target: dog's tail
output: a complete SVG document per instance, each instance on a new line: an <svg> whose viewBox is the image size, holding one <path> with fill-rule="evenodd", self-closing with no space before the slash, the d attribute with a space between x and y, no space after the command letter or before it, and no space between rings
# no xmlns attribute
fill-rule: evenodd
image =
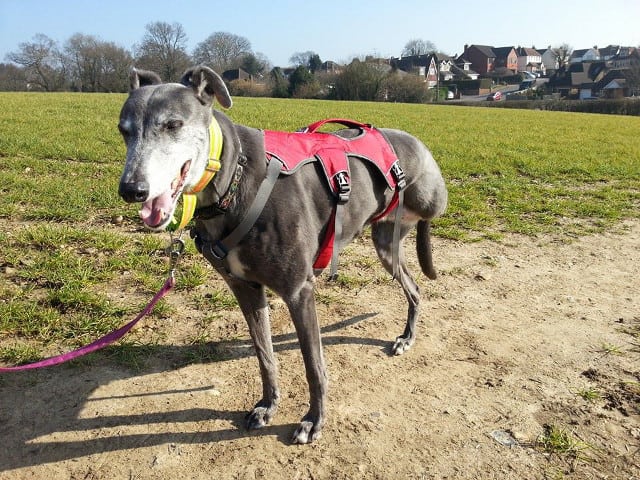
<svg viewBox="0 0 640 480"><path fill-rule="evenodd" d="M416 242L418 259L422 270L427 277L434 280L438 277L432 261L432 251L430 239L430 220L420 220L417 225L417 235Z"/></svg>

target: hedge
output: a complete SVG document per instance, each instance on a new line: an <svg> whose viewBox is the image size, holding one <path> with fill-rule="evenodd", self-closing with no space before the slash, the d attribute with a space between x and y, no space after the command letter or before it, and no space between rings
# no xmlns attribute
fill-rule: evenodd
<svg viewBox="0 0 640 480"><path fill-rule="evenodd" d="M614 99L588 100L529 100L486 102L462 102L448 103L452 105L477 106L499 108L508 108L542 110L574 112L625 115L636 116L640 116L640 98Z"/></svg>

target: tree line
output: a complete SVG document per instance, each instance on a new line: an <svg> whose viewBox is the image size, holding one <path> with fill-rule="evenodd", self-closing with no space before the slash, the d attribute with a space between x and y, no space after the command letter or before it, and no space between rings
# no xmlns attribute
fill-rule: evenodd
<svg viewBox="0 0 640 480"><path fill-rule="evenodd" d="M316 53L311 51L293 53L290 59L293 69L285 71L279 67L273 67L266 56L254 51L249 40L244 37L226 32L215 32L195 46L191 54L187 50L187 34L180 23L155 22L147 25L140 43L134 45L131 51L112 42L104 41L92 35L77 33L60 45L45 34L38 34L29 41L18 44L18 49L7 54L4 63L0 63L0 91L33 91L126 92L129 88L129 73L132 66L155 71L166 81L177 81L185 70L193 64L206 64L219 73L234 69L242 69L256 81L233 81L228 84L233 95L241 95L308 98L328 98L340 100L427 102L433 94L419 78L392 70L385 63L377 63L369 58L357 58L339 70L327 67ZM422 40L410 40L402 53L408 55L435 52L435 44Z"/></svg>

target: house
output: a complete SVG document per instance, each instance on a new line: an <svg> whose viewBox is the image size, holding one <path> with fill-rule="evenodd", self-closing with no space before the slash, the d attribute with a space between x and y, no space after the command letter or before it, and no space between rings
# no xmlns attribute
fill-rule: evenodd
<svg viewBox="0 0 640 480"><path fill-rule="evenodd" d="M546 49L537 50L541 55L542 67L545 75L549 75L558 70L560 66L559 63L558 54L550 47Z"/></svg>
<svg viewBox="0 0 640 480"><path fill-rule="evenodd" d="M462 56L471 63L472 69L482 76L487 76L494 72L501 72L505 75L517 73L518 65L518 59L516 51L514 47L495 47L483 45L466 45Z"/></svg>
<svg viewBox="0 0 640 480"><path fill-rule="evenodd" d="M465 45L462 56L471 63L472 68L480 75L486 75L495 69L496 55L492 47L484 45Z"/></svg>
<svg viewBox="0 0 640 480"><path fill-rule="evenodd" d="M455 72L452 70L455 68L455 64L453 58L443 54L434 54L435 59L437 63L439 72L439 80L442 82L447 82L453 80L455 76Z"/></svg>
<svg viewBox="0 0 640 480"><path fill-rule="evenodd" d="M636 69L640 68L640 52L637 48L629 47L621 47L620 52L615 56L607 60L607 64L610 68L615 69Z"/></svg>
<svg viewBox="0 0 640 480"><path fill-rule="evenodd" d="M594 83L593 90L593 95L596 96L608 98L618 98L631 95L630 85L628 82L627 75L629 74L629 70L625 69L612 69L607 71L605 75L601 77L598 81Z"/></svg>
<svg viewBox="0 0 640 480"><path fill-rule="evenodd" d="M584 62L570 65L569 72L571 92L572 96L576 96L580 99L591 98L598 94L597 83L601 81L606 75L606 70L604 62Z"/></svg>
<svg viewBox="0 0 640 480"><path fill-rule="evenodd" d="M545 68L542 59L541 53L534 48L517 47L516 51L517 57L517 72L530 72L536 74L545 75Z"/></svg>
<svg viewBox="0 0 640 480"><path fill-rule="evenodd" d="M467 79L476 80L479 76L479 74L471 68L472 63L463 57L463 56L459 56L455 61L455 65L451 68L457 78L463 79Z"/></svg>
<svg viewBox="0 0 640 480"><path fill-rule="evenodd" d="M551 76L547 85L547 90L552 93L559 93L561 97L574 98L578 98L581 91L583 96L592 96L591 87L594 81L589 78L588 72L590 64L577 63L558 70Z"/></svg>
<svg viewBox="0 0 640 480"><path fill-rule="evenodd" d="M323 72L332 73L339 73L342 71L342 67L338 64L336 62L330 61L326 61L324 62L323 62L319 70Z"/></svg>
<svg viewBox="0 0 640 480"><path fill-rule="evenodd" d="M471 62L462 57L454 58L441 53L434 53L436 54L411 56L396 58L391 58L390 62L393 67L401 71L413 73L425 79L425 83L431 88L453 81L460 80L476 80L480 74L471 69Z"/></svg>
<svg viewBox="0 0 640 480"><path fill-rule="evenodd" d="M609 46L599 49L600 56L602 60L606 61L611 59L619 54L621 50L621 46L617 45L609 45Z"/></svg>
<svg viewBox="0 0 640 480"><path fill-rule="evenodd" d="M607 84L602 90L602 96L605 98L622 98L629 95L629 90L627 86L627 82L625 78L616 78Z"/></svg>
<svg viewBox="0 0 640 480"><path fill-rule="evenodd" d="M392 67L405 72L413 73L424 79L424 80L428 87L434 87L438 85L439 79L437 57L432 54L427 54L423 55L415 55L397 58L393 57L389 60Z"/></svg>
<svg viewBox="0 0 640 480"><path fill-rule="evenodd" d="M555 94L560 94L560 97L570 97L572 88L571 77L570 73L563 68L558 70L551 75L545 89L550 93Z"/></svg>
<svg viewBox="0 0 640 480"><path fill-rule="evenodd" d="M250 82L252 81L252 75L240 68L235 69L227 70L223 72L222 76L225 81L230 82L237 80L242 80Z"/></svg>
<svg viewBox="0 0 640 480"><path fill-rule="evenodd" d="M428 64L424 67L425 71L426 82L428 87L434 87L438 85L439 78L438 67L436 59L433 55L429 55Z"/></svg>
<svg viewBox="0 0 640 480"><path fill-rule="evenodd" d="M501 47L493 48L496 58L494 66L494 70L501 68L505 68L511 71L514 75L518 70L518 55L515 48L511 46L506 47Z"/></svg>
<svg viewBox="0 0 640 480"><path fill-rule="evenodd" d="M574 50L569 60L570 64L601 60L600 53L596 45L593 48L587 49Z"/></svg>

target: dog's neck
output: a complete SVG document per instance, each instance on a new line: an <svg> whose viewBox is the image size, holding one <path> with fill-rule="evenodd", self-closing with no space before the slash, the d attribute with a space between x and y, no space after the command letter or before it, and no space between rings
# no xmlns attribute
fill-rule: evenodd
<svg viewBox="0 0 640 480"><path fill-rule="evenodd" d="M221 156L224 142L224 138L219 123L213 115L208 130L209 146L209 151L207 164L201 177L197 184L187 192L182 193L182 201L183 205L181 219L176 230L182 230L192 219L196 210L197 198L196 194L204 190L221 168Z"/></svg>
<svg viewBox="0 0 640 480"><path fill-rule="evenodd" d="M209 185L204 195L198 195L201 201L194 214L195 219L206 220L225 215L228 211L230 206L239 194L241 183L246 187L246 169L248 160L242 149L242 143L234 128L223 128L226 133L224 137L224 149L220 148L220 163L224 166L222 170ZM223 117L223 127L227 127Z"/></svg>

